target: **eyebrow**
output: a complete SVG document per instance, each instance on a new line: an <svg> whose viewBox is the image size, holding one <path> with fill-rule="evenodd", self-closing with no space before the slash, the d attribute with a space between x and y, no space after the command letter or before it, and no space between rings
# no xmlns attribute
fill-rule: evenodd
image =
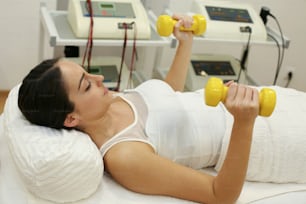
<svg viewBox="0 0 306 204"><path fill-rule="evenodd" d="M79 81L78 90L80 90L81 85L83 78L84 80L85 74L85 73L83 73Z"/></svg>

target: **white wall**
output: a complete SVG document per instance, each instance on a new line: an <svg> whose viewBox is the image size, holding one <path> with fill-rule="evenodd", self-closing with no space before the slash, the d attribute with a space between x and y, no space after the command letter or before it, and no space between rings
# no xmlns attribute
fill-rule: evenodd
<svg viewBox="0 0 306 204"><path fill-rule="evenodd" d="M34 1L12 0L10 1L5 1L1 3L0 24L1 29L0 40L1 48L0 53L0 89L8 89L21 80L27 71L27 68L38 62L37 61L38 56L37 53L38 44L33 40L38 38L38 25L37 21L38 17L38 9L39 1Z"/></svg>
<svg viewBox="0 0 306 204"><path fill-rule="evenodd" d="M1 30L0 35L0 43L1 47L0 54L0 90L6 90L10 89L18 83L19 83L32 67L38 63L39 49L39 8L40 2L37 0L30 1L18 0L11 0L7 1L2 1L0 9L0 26ZM48 1L50 4L52 1Z"/></svg>
<svg viewBox="0 0 306 204"><path fill-rule="evenodd" d="M39 0L30 1L18 0L11 0L1 2L0 15L1 36L0 41L1 45L0 58L0 89L9 89L19 83L27 72L35 65L39 62L39 25L40 21L39 16ZM306 91L306 81L305 83L306 70L304 67L306 40L305 41L306 25L304 22L306 18L306 0L281 1L277 0L239 0L242 2L248 2L252 4L259 13L261 6L266 6L270 7L271 11L279 20L282 26L283 31L291 40L290 48L286 52L281 74L279 78L278 84L282 85L286 84L284 78L287 67L295 67L295 72L290 87ZM261 46L252 46L249 61L249 72L260 84L271 84L273 80L276 64L276 60L277 52L276 48ZM181 11L188 8L185 4L190 5L190 1L182 0L142 0L149 7L154 7L159 8L156 10L162 10L169 5L176 11ZM238 56L241 48L235 46L226 48ZM211 47L211 49L217 49L222 45L214 44L206 47ZM56 0L43 0L49 4L55 5ZM272 19L269 19L269 25L276 27Z"/></svg>

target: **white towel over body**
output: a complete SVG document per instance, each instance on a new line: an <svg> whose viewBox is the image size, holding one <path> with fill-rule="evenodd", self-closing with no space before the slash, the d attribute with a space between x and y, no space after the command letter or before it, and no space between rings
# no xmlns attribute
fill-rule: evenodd
<svg viewBox="0 0 306 204"><path fill-rule="evenodd" d="M247 175L247 180L254 181L284 183L290 182L301 183L306 183L306 93L291 89L287 89L279 87L273 87L277 93L277 103L274 111L270 117L263 117L259 116L256 120L254 131L248 170ZM227 120L227 128L225 136L222 143L221 154L216 166L216 171L220 170L224 160L228 146L230 137L233 120L232 116L228 113Z"/></svg>

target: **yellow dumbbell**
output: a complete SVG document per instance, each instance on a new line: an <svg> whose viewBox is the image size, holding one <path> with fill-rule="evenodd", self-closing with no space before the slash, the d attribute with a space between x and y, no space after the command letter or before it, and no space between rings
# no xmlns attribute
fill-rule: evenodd
<svg viewBox="0 0 306 204"><path fill-rule="evenodd" d="M175 20L171 17L167 15L160 15L157 20L156 25L158 34L161 36L168 36L172 34L173 30L174 27L177 21ZM182 26L181 25L180 30L185 31L194 31L192 32L196 35L200 35L204 33L206 29L206 20L204 16L199 14L197 14L193 16L193 23L191 27L190 28L186 28Z"/></svg>
<svg viewBox="0 0 306 204"><path fill-rule="evenodd" d="M224 86L223 82L220 78L212 77L208 79L208 81L205 88L205 103L210 106L216 106L220 101L224 101L226 97L228 89L228 87ZM259 94L259 100L260 106L259 115L267 117L271 115L274 110L276 103L276 94L274 90L269 88L262 88Z"/></svg>

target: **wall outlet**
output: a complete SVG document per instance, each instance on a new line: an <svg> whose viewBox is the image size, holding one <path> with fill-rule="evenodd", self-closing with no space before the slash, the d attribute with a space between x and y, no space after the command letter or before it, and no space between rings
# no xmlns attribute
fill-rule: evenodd
<svg viewBox="0 0 306 204"><path fill-rule="evenodd" d="M288 80L289 74L290 72L292 77L293 76L295 72L295 70L296 68L292 66L287 66L284 73L284 80Z"/></svg>

